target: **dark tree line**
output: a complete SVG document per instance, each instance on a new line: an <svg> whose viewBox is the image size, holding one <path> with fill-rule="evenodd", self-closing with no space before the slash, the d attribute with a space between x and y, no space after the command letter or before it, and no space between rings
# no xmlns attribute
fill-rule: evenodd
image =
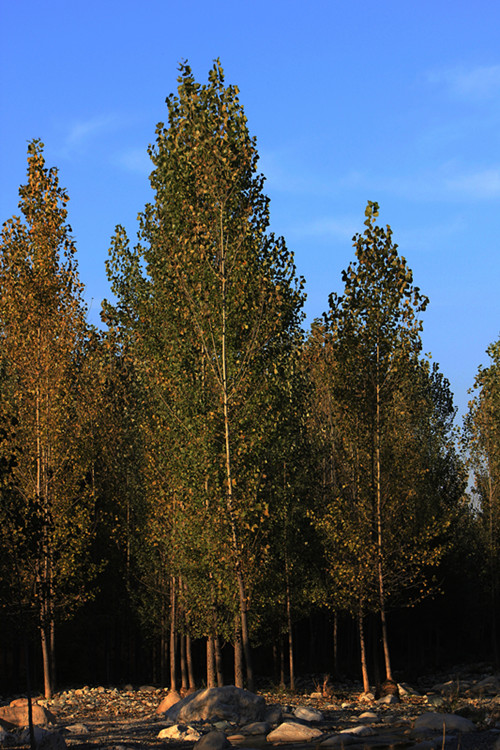
<svg viewBox="0 0 500 750"><path fill-rule="evenodd" d="M297 671L359 674L365 685L421 666L424 651L429 667L458 657L466 628L459 616L476 601L477 626L470 657L498 659L498 621L500 393L498 343L488 350L494 364L480 371L463 436L470 467L460 453L453 424L455 410L448 380L421 355L421 316L427 304L387 227L377 225L378 205L368 201L364 231L353 238L355 258L343 274L344 294L332 294L324 317L303 330L303 285L284 239L269 232L269 205L257 167L258 157L235 86L225 86L222 68L216 61L205 85L196 82L188 65L181 65L178 92L167 99L168 125L159 124L151 148L153 201L141 212L138 242L132 247L123 227L117 226L106 267L115 301L103 303L103 330L88 325L75 263L75 246L56 169L46 169L40 141L29 145L27 183L20 188L20 214L3 224L0 252L0 590L0 665L7 691L21 684L21 632L48 697L59 681L155 681L184 691L203 681L210 686L229 682L254 689L256 675L294 683ZM467 469L473 469L476 484L472 499L465 492Z"/></svg>

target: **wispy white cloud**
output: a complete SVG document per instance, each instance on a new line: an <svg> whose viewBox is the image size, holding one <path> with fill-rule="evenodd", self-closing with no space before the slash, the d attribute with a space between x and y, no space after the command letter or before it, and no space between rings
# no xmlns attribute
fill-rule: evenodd
<svg viewBox="0 0 500 750"><path fill-rule="evenodd" d="M103 115L85 119L76 120L69 124L62 138L62 145L60 151L60 155L67 158L76 153L84 151L88 145L107 132L111 132L118 127L119 119L114 115Z"/></svg>
<svg viewBox="0 0 500 750"><path fill-rule="evenodd" d="M446 180L446 188L450 191L461 195L479 198L492 198L500 196L500 168L493 168L467 174L457 175Z"/></svg>
<svg viewBox="0 0 500 750"><path fill-rule="evenodd" d="M149 156L145 148L132 148L116 154L113 160L117 165L128 171L144 176L149 176L153 168L153 165Z"/></svg>
<svg viewBox="0 0 500 750"><path fill-rule="evenodd" d="M429 83L440 86L444 86L450 94L458 98L473 100L489 100L497 96L500 92L500 64L495 65L469 67L459 66L438 70L428 71L427 78Z"/></svg>

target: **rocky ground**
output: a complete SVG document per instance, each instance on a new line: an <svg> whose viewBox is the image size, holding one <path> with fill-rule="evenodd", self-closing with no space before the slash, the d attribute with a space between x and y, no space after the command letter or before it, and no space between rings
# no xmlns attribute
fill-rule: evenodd
<svg viewBox="0 0 500 750"><path fill-rule="evenodd" d="M500 675L462 670L451 677L434 676L411 686L400 685L400 701L396 703L377 701L372 695L361 695L359 686L345 683L331 685L324 696L319 686L322 680L304 680L293 694L278 690L258 690L268 706L275 706L275 718L256 734L233 721L193 721L187 727L164 715L157 715L156 710L169 691L149 686L116 688L86 687L59 692L50 702L38 697L37 704L46 708L54 717L50 733L39 737L39 750L62 750L65 746L71 750L146 750L151 747L166 750L190 749L198 737L215 728L223 733L232 747L257 748L286 744L298 748L341 748L349 746L349 750L370 750L374 748L414 748L418 750L440 750L445 745L446 750L500 750ZM0 730L0 744L12 750L26 746L28 737L4 722L4 731ZM293 729L311 733L291 739L270 734L276 727L291 722ZM170 738L158 738L160 731L166 728ZM0 706L10 705L11 698L0 699ZM280 707L281 714L276 721L276 712ZM444 737L442 723L446 721Z"/></svg>

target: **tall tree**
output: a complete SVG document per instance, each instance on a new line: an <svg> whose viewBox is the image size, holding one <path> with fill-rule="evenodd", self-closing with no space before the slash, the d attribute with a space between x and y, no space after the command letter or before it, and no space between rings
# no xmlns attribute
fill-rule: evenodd
<svg viewBox="0 0 500 750"><path fill-rule="evenodd" d="M490 593L490 611L492 650L495 662L498 663L500 652L498 630L498 578L500 570L500 339L486 349L491 361L488 367L480 368L475 380L476 394L469 404L469 410L465 424L467 441L474 478L474 489L478 506L484 543L487 553L487 571Z"/></svg>
<svg viewBox="0 0 500 750"><path fill-rule="evenodd" d="M185 474L191 478L189 509L209 506L212 517L221 515L222 539L226 538L239 604L241 631L249 688L253 685L248 616L252 573L257 561L251 540L266 519L260 489L264 468L259 447L273 414L270 387L282 358L287 356L300 318L302 294L292 258L282 239L267 233L269 221L269 201L262 191L264 178L257 173L257 151L234 86L225 86L222 68L216 60L206 85L197 84L187 63L180 66L178 94L167 98L168 126L158 125L156 145L149 150L155 168L150 178L156 201L147 206L141 220L141 238L146 244L130 251L122 229L118 229L108 270L118 302L114 310L108 305L108 316L133 332L143 362L147 362L158 386L158 405L169 417L169 437L179 446L181 470L171 467L171 491L183 491L187 502Z"/></svg>
<svg viewBox="0 0 500 750"><path fill-rule="evenodd" d="M45 694L51 696L55 670L55 615L66 616L83 597L84 569L81 565L88 551L91 534L92 495L86 479L87 470L82 449L84 430L81 371L86 339L86 319L75 262L75 245L67 222L67 194L59 185L57 170L45 168L42 143L35 141L29 145L27 183L19 189L20 207L24 220L16 216L2 226L0 250L0 327L3 359L10 386L4 409L7 413L9 432L2 444L14 457L10 479L10 492L3 496L4 533L19 542L16 552L22 594L26 600L33 596L42 647Z"/></svg>
<svg viewBox="0 0 500 750"><path fill-rule="evenodd" d="M340 442L343 451L347 451L350 477L341 483L343 488L352 487L351 507L357 508L352 523L367 536L362 543L363 549L373 548L374 570L378 595L377 607L380 613L386 677L392 680L392 675L386 617L387 603L387 584L395 563L393 552L398 546L397 535L403 528L403 518L408 509L403 506L403 497L397 490L398 479L394 462L395 450L398 446L407 448L405 441L410 435L401 418L409 413L413 375L418 366L418 356L421 349L419 313L425 310L428 301L413 284L412 272L398 252L390 227L383 228L377 225L378 204L369 201L366 211L365 232L353 238L357 261L343 272L344 292L342 296L331 294L329 311L326 316L337 373L335 387L337 407L342 410ZM352 514L343 514L344 523Z"/></svg>

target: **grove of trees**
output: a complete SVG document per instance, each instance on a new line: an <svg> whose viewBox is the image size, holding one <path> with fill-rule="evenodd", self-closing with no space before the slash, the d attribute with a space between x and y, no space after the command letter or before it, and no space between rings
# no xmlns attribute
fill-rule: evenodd
<svg viewBox="0 0 500 750"><path fill-rule="evenodd" d="M236 86L227 86L218 60L203 85L196 82L187 63L180 66L178 93L167 98L168 123L157 125L155 145L150 146L152 201L141 211L136 245L119 224L111 241L107 270L113 298L103 303L101 329L88 324L76 263L75 242L67 218L68 198L55 168L46 168L41 141L29 144L27 182L19 189L21 215L3 223L0 254L0 690L21 689L27 671L48 696L64 682L154 682L178 689L229 682L255 690L257 676L294 686L298 672L359 676L366 692L375 682L468 658L498 660L500 541L500 340L489 347L490 365L479 369L464 429L458 434L449 382L421 352L422 315L429 301L416 285L389 228L378 225L378 203L367 201L363 232L353 238L354 258L342 276L344 293L331 295L324 316L304 329L304 284L284 239L269 231L270 206L258 168L256 140L250 135Z"/></svg>

